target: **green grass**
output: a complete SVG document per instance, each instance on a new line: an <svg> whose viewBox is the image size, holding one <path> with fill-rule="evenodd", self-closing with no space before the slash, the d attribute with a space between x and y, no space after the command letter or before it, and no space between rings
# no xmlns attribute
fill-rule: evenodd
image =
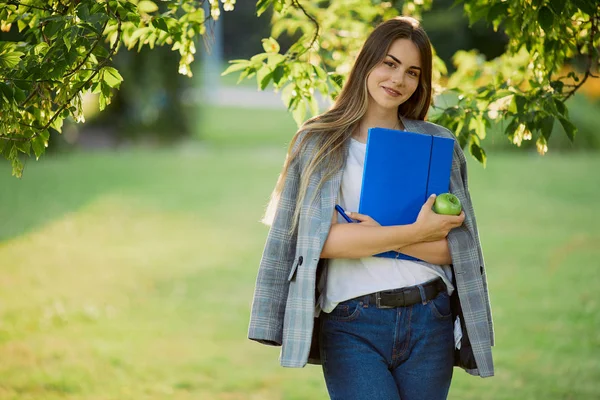
<svg viewBox="0 0 600 400"><path fill-rule="evenodd" d="M319 368L285 369L278 366L278 349L262 346L245 339L255 277L267 230L258 221L280 167L294 125L275 125L253 144L252 134L238 140L236 134L265 121L254 110L247 121L236 112L237 126L228 110L216 110L230 127L208 133L211 139L201 145L162 150L80 153L28 162L23 180L12 179L7 165L0 167L0 399L77 399L88 400L111 399L295 400L328 398ZM600 397L600 276L598 270L600 255L600 215L598 211L600 159L591 155L550 155L542 158L528 154L490 155L486 171L473 162L470 166L470 181L485 253L497 338L495 349L496 377L482 380L456 369L449 399L596 399Z"/></svg>
<svg viewBox="0 0 600 400"><path fill-rule="evenodd" d="M198 111L200 115L199 121L200 126L197 137L217 147L242 147L262 145L281 145L290 140L292 135L298 128L290 113L278 110L277 111L260 109L247 109L231 107L223 107L205 106Z"/></svg>

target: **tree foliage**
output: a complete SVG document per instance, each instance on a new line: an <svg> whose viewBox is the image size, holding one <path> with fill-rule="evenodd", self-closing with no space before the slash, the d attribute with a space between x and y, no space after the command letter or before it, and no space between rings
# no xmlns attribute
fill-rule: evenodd
<svg viewBox="0 0 600 400"><path fill-rule="evenodd" d="M134 1L122 0L79 0L75 1L53 0L26 0L22 1L0 0L0 22L3 31L10 31L14 24L23 35L25 40L17 42L7 41L0 42L0 114L0 151L12 164L14 175L21 176L23 168L22 155L34 154L37 159L44 153L52 129L60 132L65 119L71 117L78 122L83 122L82 95L87 92L99 94L99 104L101 111L110 103L114 89L118 89L122 81L121 75L111 64L112 58L123 45L129 49L167 45L180 53L179 73L191 76L190 64L194 59L196 38L206 32L206 21L220 17L220 9L218 0L211 1L210 15L205 15L202 1L185 0L156 2L145 0ZM220 5L226 10L232 10L236 0L223 0Z"/></svg>
<svg viewBox="0 0 600 400"><path fill-rule="evenodd" d="M449 76L442 60L436 57L434 73L436 100L429 115L430 120L449 128L476 159L485 164L486 154L480 143L492 126L498 124L513 143L520 146L523 140L535 140L538 151L544 155L555 121L559 122L570 140L574 139L577 129L570 121L565 103L589 77L598 78L600 34L600 4L595 0L532 0L457 0L454 6L463 8L471 24L483 20L495 28L505 30L509 40L505 53L496 59L487 60L476 51L459 51L452 57L457 71ZM382 1L374 0L317 1L260 0L256 5L259 14L271 5L275 11L271 38L264 40L265 52L246 60L234 60L226 73L241 71L240 78L255 76L259 87L263 89L270 85L281 91L282 97L298 123L305 119L307 109L316 114L315 89L326 97L335 98L365 37L376 24L388 18L401 14L419 17L432 6L432 0ZM285 53L278 48L277 39L284 32L301 36ZM565 72L565 67L571 62L582 67Z"/></svg>
<svg viewBox="0 0 600 400"><path fill-rule="evenodd" d="M119 88L122 78L110 61L123 45L130 49L166 45L180 53L179 73L190 76L197 38L205 33L207 22L219 18L220 10L232 11L236 0L209 0L211 13L205 13L203 6L206 0L165 0L158 2L143 0L0 0L0 26L7 33L14 25L25 39L18 41L0 41L0 153L12 163L13 174L21 176L23 167L22 158L32 154L39 159L48 145L50 129L60 131L66 117L83 122L82 95L87 92L98 93L101 110L110 103L114 90ZM492 0L457 0L455 6L463 8L471 23L483 20L508 34L509 43L505 53L497 59L487 61L475 51L459 51L454 56L455 72L449 76L443 61L435 57L436 100L428 118L453 130L460 142L476 158L485 164L486 154L480 143L493 124L500 124L508 138L518 145L524 140L535 140L540 154L547 152L547 142L555 122L560 123L571 141L576 132L564 103L598 70L600 37L600 7L595 0ZM233 60L225 73L239 72L240 79L255 78L259 88L275 87L298 123L319 112L315 92L334 100L364 39L378 22L400 14L419 16L433 5L431 0L382 1L378 0L257 0L257 15L273 9L271 37L263 40L264 52L243 60ZM299 38L288 49L282 49L277 40L284 34ZM580 67L565 73L565 66L570 63Z"/></svg>

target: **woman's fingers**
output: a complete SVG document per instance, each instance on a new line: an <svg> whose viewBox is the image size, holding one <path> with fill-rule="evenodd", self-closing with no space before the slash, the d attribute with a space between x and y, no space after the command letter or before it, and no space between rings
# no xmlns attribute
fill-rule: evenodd
<svg viewBox="0 0 600 400"><path fill-rule="evenodd" d="M457 216L447 216L447 217L450 221L451 225L454 227L458 227L462 225L465 219L465 217L464 210L462 213Z"/></svg>
<svg viewBox="0 0 600 400"><path fill-rule="evenodd" d="M369 219L371 217L365 216L367 215L360 214L356 212L352 212L346 211L346 212L350 218L360 221L365 221Z"/></svg>
<svg viewBox="0 0 600 400"><path fill-rule="evenodd" d="M379 225L374 219L367 215L362 214L355 212L350 212L346 211L347 215L351 218L364 223L364 222L371 223L377 225Z"/></svg>
<svg viewBox="0 0 600 400"><path fill-rule="evenodd" d="M422 207L422 209L426 209L431 210L435 201L436 197L435 193L429 196L429 197Z"/></svg>

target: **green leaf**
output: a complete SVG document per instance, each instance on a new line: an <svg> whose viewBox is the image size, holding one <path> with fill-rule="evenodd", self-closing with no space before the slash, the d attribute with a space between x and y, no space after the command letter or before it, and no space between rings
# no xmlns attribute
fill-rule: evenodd
<svg viewBox="0 0 600 400"><path fill-rule="evenodd" d="M64 26L65 24L65 20L51 20L53 21L48 21L47 24L44 29L44 35L49 38L53 38Z"/></svg>
<svg viewBox="0 0 600 400"><path fill-rule="evenodd" d="M125 21L131 22L132 23L137 26L138 25L140 24L140 15L136 12L128 12L125 17Z"/></svg>
<svg viewBox="0 0 600 400"><path fill-rule="evenodd" d="M34 138L33 139L31 143L36 157L36 160L39 160L39 157L43 154L45 150L46 144L43 137L39 135Z"/></svg>
<svg viewBox="0 0 600 400"><path fill-rule="evenodd" d="M46 147L47 147L48 142L50 135L49 131L48 130L44 130L39 133L39 136L42 137L45 143Z"/></svg>
<svg viewBox="0 0 600 400"><path fill-rule="evenodd" d="M104 67L102 71L103 71L104 82L105 82L112 88L118 88L120 85L123 79L122 77L116 69L112 67Z"/></svg>
<svg viewBox="0 0 600 400"><path fill-rule="evenodd" d="M104 4L105 3L99 2L93 2L95 3L90 10L90 14L103 13L107 12L106 11Z"/></svg>
<svg viewBox="0 0 600 400"><path fill-rule="evenodd" d="M99 110L102 111L106 108L107 104L107 99L103 93L100 93L99 98Z"/></svg>
<svg viewBox="0 0 600 400"><path fill-rule="evenodd" d="M563 82L558 80L553 80L555 81L550 81L550 85L556 92L561 93L562 93L564 87L564 83Z"/></svg>
<svg viewBox="0 0 600 400"><path fill-rule="evenodd" d="M62 118L58 117L54 119L50 126L52 128L58 132L60 133L62 130L63 123L64 121Z"/></svg>
<svg viewBox="0 0 600 400"><path fill-rule="evenodd" d="M111 91L111 87L105 82L107 81L102 81L101 84L101 92L105 97L107 101L106 105L107 104L111 104L109 100L111 96L112 92Z"/></svg>
<svg viewBox="0 0 600 400"><path fill-rule="evenodd" d="M305 102L300 102L293 111L292 114L295 121L298 126L301 126L305 119L306 113L306 107L304 103Z"/></svg>
<svg viewBox="0 0 600 400"><path fill-rule="evenodd" d="M276 85L278 85L283 77L284 76L285 68L284 66L280 64L280 65L277 66L273 72L273 80Z"/></svg>
<svg viewBox="0 0 600 400"><path fill-rule="evenodd" d="M556 98L553 98L554 102L561 116L565 116L567 114L567 110L565 105L564 102Z"/></svg>
<svg viewBox="0 0 600 400"><path fill-rule="evenodd" d="M256 77L258 85L259 90L264 90L264 89L272 77L272 71L271 71L265 66L257 70Z"/></svg>
<svg viewBox="0 0 600 400"><path fill-rule="evenodd" d="M573 142L576 134L577 130L576 126L573 124L567 119L563 117L559 117L559 120L568 137L571 142Z"/></svg>
<svg viewBox="0 0 600 400"><path fill-rule="evenodd" d="M509 111L513 112L514 113L523 113L526 102L526 98L524 96L517 94L515 94L512 101L510 106L509 107Z"/></svg>
<svg viewBox="0 0 600 400"><path fill-rule="evenodd" d="M341 89L343 85L344 81L344 79L342 75L337 73L330 73L329 76L331 80L332 83L339 89Z"/></svg>
<svg viewBox="0 0 600 400"><path fill-rule="evenodd" d="M274 38L270 37L267 39L262 39L263 50L264 49L266 53L279 53L280 49L280 47L278 43Z"/></svg>
<svg viewBox="0 0 600 400"><path fill-rule="evenodd" d="M18 87L14 87L14 97L16 101L20 104L21 103L25 100L27 96L25 92L19 88Z"/></svg>
<svg viewBox="0 0 600 400"><path fill-rule="evenodd" d="M550 137L552 132L555 119L554 117L550 116L546 116L541 120L540 125L542 135L548 140Z"/></svg>
<svg viewBox="0 0 600 400"><path fill-rule="evenodd" d="M470 149L470 153L481 163L482 163L484 167L486 166L487 156L483 148L479 146L479 145L475 143L471 143Z"/></svg>
<svg viewBox="0 0 600 400"><path fill-rule="evenodd" d="M17 141L16 144L17 149L23 153L29 155L31 150L31 144L30 140L25 140L23 141Z"/></svg>
<svg viewBox="0 0 600 400"><path fill-rule="evenodd" d="M487 18L488 22L493 23L497 20L498 20L502 19L499 17L506 17L507 15L508 10L509 6L508 3L504 2L500 2L493 5L490 10L487 16Z"/></svg>
<svg viewBox="0 0 600 400"><path fill-rule="evenodd" d="M160 17L158 17L152 20L152 25L156 28L164 31L168 33L169 31L168 27L164 18Z"/></svg>
<svg viewBox="0 0 600 400"><path fill-rule="evenodd" d="M64 35L63 38L62 38L66 48L69 50L71 49L71 43L69 35Z"/></svg>
<svg viewBox="0 0 600 400"><path fill-rule="evenodd" d="M102 44L99 44L95 46L92 52L97 58L106 58L109 56L109 52L108 51Z"/></svg>
<svg viewBox="0 0 600 400"><path fill-rule="evenodd" d="M18 79L14 81L15 86L25 91L27 91L31 90L32 84L30 81L22 80Z"/></svg>
<svg viewBox="0 0 600 400"><path fill-rule="evenodd" d="M238 79L237 84L238 84L246 78L249 78L253 76L256 72L257 71L255 67L250 66L243 70Z"/></svg>
<svg viewBox="0 0 600 400"><path fill-rule="evenodd" d="M225 71L221 73L221 76L223 76L231 73L234 72L245 69L246 67L250 65L250 62L246 60L233 60L229 62L232 63Z"/></svg>
<svg viewBox="0 0 600 400"><path fill-rule="evenodd" d="M549 33L549 32L552 28L554 21L554 15L550 9L546 6L544 6L539 10L538 17L538 22L544 31L544 32Z"/></svg>
<svg viewBox="0 0 600 400"><path fill-rule="evenodd" d="M195 11L188 14L188 19L190 22L194 22L200 24L204 22L205 16L204 9L200 8Z"/></svg>
<svg viewBox="0 0 600 400"><path fill-rule="evenodd" d="M18 31L21 32L27 28L28 26L28 25L25 21L20 19L20 20L17 21Z"/></svg>
<svg viewBox="0 0 600 400"><path fill-rule="evenodd" d="M262 61L263 61L269 57L269 54L267 53L260 53L251 57L250 61L254 64L260 65Z"/></svg>
<svg viewBox="0 0 600 400"><path fill-rule="evenodd" d="M16 151L16 147L13 143L13 146L10 153L8 158L11 162L12 170L12 175L18 178L21 178L22 176L24 166L21 160L19 159L17 149Z"/></svg>
<svg viewBox="0 0 600 400"><path fill-rule="evenodd" d="M119 0L119 4L130 12L136 12L136 5L130 1L124 0Z"/></svg>
<svg viewBox="0 0 600 400"><path fill-rule="evenodd" d="M19 63L24 53L20 52L10 52L0 55L0 67L11 69L17 66Z"/></svg>
<svg viewBox="0 0 600 400"><path fill-rule="evenodd" d="M88 6L85 2L83 2L78 5L77 10L76 12L78 17L83 20L87 20L89 18L90 12Z"/></svg>
<svg viewBox="0 0 600 400"><path fill-rule="evenodd" d="M480 115L470 119L469 124L469 130L473 130L478 138L483 140L486 136L486 130L485 123L483 117Z"/></svg>
<svg viewBox="0 0 600 400"><path fill-rule="evenodd" d="M261 91L265 89L273 77L273 72L270 72L264 76L260 81L260 85L259 86Z"/></svg>
<svg viewBox="0 0 600 400"><path fill-rule="evenodd" d="M49 47L48 43L44 42L40 42L42 43L38 43L33 49L35 55L38 55L45 56L49 48Z"/></svg>
<svg viewBox="0 0 600 400"><path fill-rule="evenodd" d="M2 95L9 103L14 101L14 92L12 87L2 82L0 82L0 91Z"/></svg>
<svg viewBox="0 0 600 400"><path fill-rule="evenodd" d="M319 78L323 80L326 80L327 78L327 73L321 67L317 65L313 65L313 69L318 77Z"/></svg>
<svg viewBox="0 0 600 400"><path fill-rule="evenodd" d="M274 0L259 0L256 5L256 12L259 17L266 11L273 1Z"/></svg>
<svg viewBox="0 0 600 400"><path fill-rule="evenodd" d="M152 13L158 11L158 6L152 1L147 0L143 0L138 3L138 7L139 11L140 11L147 14Z"/></svg>

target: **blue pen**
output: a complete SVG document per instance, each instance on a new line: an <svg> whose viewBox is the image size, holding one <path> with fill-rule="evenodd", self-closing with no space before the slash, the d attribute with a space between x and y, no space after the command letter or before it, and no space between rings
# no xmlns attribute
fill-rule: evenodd
<svg viewBox="0 0 600 400"><path fill-rule="evenodd" d="M338 212L348 223L353 223L357 221L352 220L345 212L341 206L337 205L335 205L335 208Z"/></svg>

